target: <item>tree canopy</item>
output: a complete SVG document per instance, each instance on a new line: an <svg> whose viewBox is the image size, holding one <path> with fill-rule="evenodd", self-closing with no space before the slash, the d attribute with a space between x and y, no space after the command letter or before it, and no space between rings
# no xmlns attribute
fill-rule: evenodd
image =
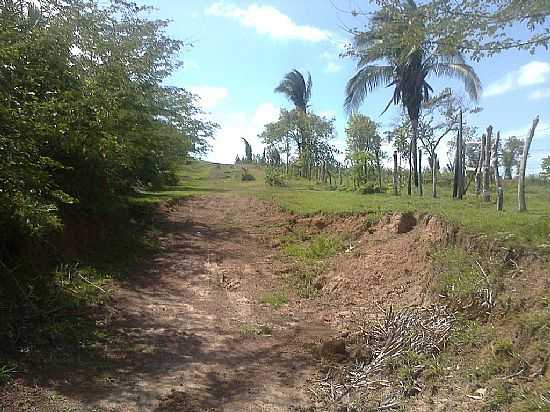
<svg viewBox="0 0 550 412"><path fill-rule="evenodd" d="M192 153L204 153L217 125L204 120L194 95L184 89L166 86L163 82L180 64L176 56L187 44L167 37L165 31L168 22L147 18L148 8L117 0L102 7L92 0L73 0L65 2L42 0L39 8L32 3L20 0L4 0L0 9L0 31L2 35L0 46L0 159L0 224L6 229L3 233L9 238L15 233L37 233L61 222L59 213L70 206L92 211L109 199L124 196L138 186L159 185L173 180L177 163Z"/></svg>

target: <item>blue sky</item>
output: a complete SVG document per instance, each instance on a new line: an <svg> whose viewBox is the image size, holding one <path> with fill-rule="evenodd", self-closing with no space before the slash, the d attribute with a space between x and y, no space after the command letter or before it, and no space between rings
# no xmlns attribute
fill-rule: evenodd
<svg viewBox="0 0 550 412"><path fill-rule="evenodd" d="M211 118L222 125L213 144L213 150L205 157L209 160L230 163L243 151L241 137L248 138L256 152L263 150L256 136L265 123L276 120L280 107L292 107L283 97L272 92L285 73L295 68L303 72L309 71L313 78L312 111L336 118L338 137L335 145L344 149L346 116L342 109L345 83L354 73L354 61L338 58L343 44L350 38L344 27L355 27L365 22L337 9L351 10L359 5L365 11L371 7L367 1L339 0L267 0L263 1L155 0L141 0L140 3L154 6L157 10L154 16L173 20L168 30L171 36L194 44L181 55L185 66L169 79L168 83L189 89L201 97L201 103ZM484 94L479 103L484 110L467 120L484 129L490 124L504 135L525 135L534 117L538 114L541 119L532 147L532 154L528 166L529 173L537 172L542 158L550 154L550 52L542 50L532 55L527 52L510 51L473 64L483 84ZM369 96L361 111L385 127L397 117L397 108L380 115L390 96L390 90L381 89ZM437 92L446 86L461 86L444 79L430 82ZM439 156L447 162L446 147L442 145Z"/></svg>

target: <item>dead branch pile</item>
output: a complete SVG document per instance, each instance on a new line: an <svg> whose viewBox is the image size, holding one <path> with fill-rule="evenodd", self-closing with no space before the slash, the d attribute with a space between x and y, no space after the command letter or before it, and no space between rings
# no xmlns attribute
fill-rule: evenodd
<svg viewBox="0 0 550 412"><path fill-rule="evenodd" d="M389 410L399 405L398 399L403 396L403 385L392 380L385 372L390 361L412 354L435 356L442 350L449 336L455 317L447 311L445 307L434 306L429 308L408 307L395 312L392 307L385 311L380 319L374 322L356 321L356 331L354 335L354 341L362 345L371 352L373 356L370 360L354 360L351 364L332 368L316 382L312 390L318 401L334 404L346 404L359 393L363 399L369 392L386 388L386 397L379 403L378 410ZM415 368L422 370L426 365L416 365Z"/></svg>

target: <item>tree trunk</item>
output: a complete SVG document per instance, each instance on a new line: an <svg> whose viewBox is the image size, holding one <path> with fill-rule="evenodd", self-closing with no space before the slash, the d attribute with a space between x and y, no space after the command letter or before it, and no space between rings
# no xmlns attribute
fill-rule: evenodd
<svg viewBox="0 0 550 412"><path fill-rule="evenodd" d="M375 152L377 168L379 185L380 190L382 190L382 178L381 169L380 158L380 154L378 150Z"/></svg>
<svg viewBox="0 0 550 412"><path fill-rule="evenodd" d="M409 164L408 182L408 186L407 193L408 191L408 196L411 196L412 194L412 158L411 154L412 150L411 151L412 143L412 139L411 142L409 146L409 158L408 156Z"/></svg>
<svg viewBox="0 0 550 412"><path fill-rule="evenodd" d="M500 132L497 132L494 148L493 157L493 164L495 176L495 180L497 188L497 211L503 211L503 192L502 181L500 176L499 167L498 150L500 142Z"/></svg>
<svg viewBox="0 0 550 412"><path fill-rule="evenodd" d="M410 149L409 159L413 158L412 159L412 171L414 179L414 185L417 190L419 186L418 167L418 156L417 152L418 130L418 119L411 119L412 128L413 130L413 134L411 142Z"/></svg>
<svg viewBox="0 0 550 412"><path fill-rule="evenodd" d="M394 162L393 173L393 191L395 196L399 195L398 194L398 175L397 177L398 171L398 152L394 150L393 157Z"/></svg>
<svg viewBox="0 0 550 412"><path fill-rule="evenodd" d="M460 125L459 130L457 134L455 159L454 170L453 193L453 198L458 199L462 199L462 190L463 186L462 181L462 151L463 147L462 140L462 110L460 113Z"/></svg>
<svg viewBox="0 0 550 412"><path fill-rule="evenodd" d="M528 134L524 145L523 152L520 165L520 170L518 186L518 210L522 212L527 210L526 204L525 193L525 181L526 167L528 155L530 147L534 134L536 128L539 122L539 115L533 121L531 128Z"/></svg>
<svg viewBox="0 0 550 412"><path fill-rule="evenodd" d="M483 196L483 201L490 202L491 198L491 192L490 185L491 177L490 173L491 157L491 145L492 131L493 129L491 125L487 129L487 135L484 150L485 154L483 172L483 187L482 192Z"/></svg>
<svg viewBox="0 0 550 412"><path fill-rule="evenodd" d="M433 198L437 198L437 153L434 151L432 155L432 194Z"/></svg>
<svg viewBox="0 0 550 412"><path fill-rule="evenodd" d="M486 135L484 134L483 133L481 142L479 158L478 163L476 169L475 181L476 185L476 195L480 195L481 194L482 186L482 170L484 162L485 153L486 139Z"/></svg>
<svg viewBox="0 0 550 412"><path fill-rule="evenodd" d="M423 196L423 191L422 164L422 150L419 150L418 153L418 172L419 188L419 192L420 196Z"/></svg>

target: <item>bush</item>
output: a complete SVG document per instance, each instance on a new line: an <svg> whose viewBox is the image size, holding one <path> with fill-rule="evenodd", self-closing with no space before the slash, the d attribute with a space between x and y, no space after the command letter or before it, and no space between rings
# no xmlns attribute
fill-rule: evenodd
<svg viewBox="0 0 550 412"><path fill-rule="evenodd" d="M366 184L360 187L358 190L361 194L368 194L385 193L385 189L374 185L375 184L369 183L371 184Z"/></svg>
<svg viewBox="0 0 550 412"><path fill-rule="evenodd" d="M266 170L265 181L269 186L281 187L286 186L286 177L282 171L273 168L269 168Z"/></svg>
<svg viewBox="0 0 550 412"><path fill-rule="evenodd" d="M256 178L252 175L248 173L243 173L241 179L243 181L254 181L255 179Z"/></svg>

